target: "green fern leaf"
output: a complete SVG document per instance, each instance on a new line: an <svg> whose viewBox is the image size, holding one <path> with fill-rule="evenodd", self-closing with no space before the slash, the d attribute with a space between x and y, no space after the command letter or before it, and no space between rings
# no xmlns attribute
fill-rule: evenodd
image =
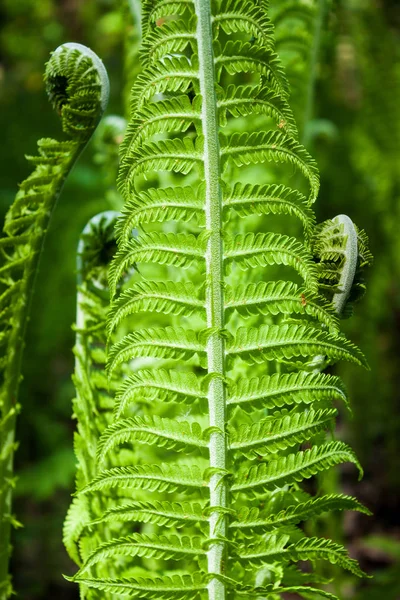
<svg viewBox="0 0 400 600"><path fill-rule="evenodd" d="M89 557L78 573L78 577L96 563L109 559L114 559L120 555L135 557L135 556L148 558L163 559L172 559L177 560L184 558L197 557L206 553L202 546L202 539L198 537L180 536L176 535L160 536L153 534L141 534L135 533L126 537L113 539L112 541L100 545L96 549Z"/></svg>
<svg viewBox="0 0 400 600"><path fill-rule="evenodd" d="M105 431L98 446L98 461L103 462L106 454L112 450L119 444L130 442L139 442L151 444L155 444L159 447L184 451L195 448L202 449L208 449L208 443L199 425L196 422L191 424L185 421L178 421L167 418L161 418L157 416L147 416L130 418L115 422Z"/></svg>
<svg viewBox="0 0 400 600"><path fill-rule="evenodd" d="M178 490L197 489L202 488L205 484L200 470L197 466L189 467L186 465L165 464L161 465L139 465L132 467L115 467L102 472L87 486L83 489L81 493L86 493L118 487L125 488L137 488L146 489L152 491L165 491L172 492Z"/></svg>
<svg viewBox="0 0 400 600"><path fill-rule="evenodd" d="M331 333L338 333L338 320L329 305L318 297L308 294L305 288L300 288L294 283L285 281L250 283L245 286L240 285L235 288L227 287L225 297L225 309L229 315L234 309L241 314L255 315L259 314L266 315L292 314L305 315L314 318L327 327Z"/></svg>
<svg viewBox="0 0 400 600"><path fill-rule="evenodd" d="M238 183L232 189L228 195L224 203L224 208L226 211L233 209L241 216L269 214L287 214L295 216L300 220L306 233L309 234L314 224L314 217L312 211L308 205L305 197L296 190L280 185L260 185L244 184Z"/></svg>
<svg viewBox="0 0 400 600"><path fill-rule="evenodd" d="M320 446L316 446L311 449L283 456L268 463L264 463L239 471L231 488L233 492L238 492L274 489L275 487L303 480L331 467L344 462L353 462L357 467L362 477L362 469L353 451L344 442L329 442Z"/></svg>
<svg viewBox="0 0 400 600"><path fill-rule="evenodd" d="M295 412L276 417L269 417L251 425L242 425L239 429L230 431L230 450L238 451L248 458L262 456L291 447L308 439L318 432L328 427L338 412L334 409L315 411L311 410L303 413Z"/></svg>
<svg viewBox="0 0 400 600"><path fill-rule="evenodd" d="M260 408L279 408L296 404L308 404L320 401L331 401L340 398L348 407L348 396L340 378L320 373L299 372L287 374L275 374L258 378L242 378L236 383L228 386L227 406L233 408L238 406L244 410L249 411Z"/></svg>
<svg viewBox="0 0 400 600"><path fill-rule="evenodd" d="M227 345L227 355L234 358L239 357L252 363L261 363L267 360L285 360L300 356L307 357L311 355L327 355L333 361L344 359L366 367L366 360L358 348L341 336L335 336L307 325L287 324L282 326L274 325L263 325L259 328L248 329L244 327L238 330L235 340Z"/></svg>
<svg viewBox="0 0 400 600"><path fill-rule="evenodd" d="M196 237L191 234L185 234L161 233L153 232L147 234L143 233L138 237L132 239L121 248L116 255L115 260L110 271L110 285L111 293L115 294L116 287L118 282L127 270L139 262L151 262L156 260L161 264L188 267L194 262L202 262L204 259L204 245L205 241L204 237Z"/></svg>
<svg viewBox="0 0 400 600"><path fill-rule="evenodd" d="M187 21L171 21L164 23L162 27L158 27L147 36L145 41L142 46L141 53L141 58L144 66L160 59L165 55L175 54L176 55L183 54L189 44L195 42L195 22L192 18Z"/></svg>
<svg viewBox="0 0 400 600"><path fill-rule="evenodd" d="M306 150L295 139L288 136L282 132L271 131L265 132L234 134L227 140L223 139L221 153L225 163L230 158L238 168L245 165L261 163L267 160L279 163L284 163L289 162L299 170L308 180L310 187L309 203L314 202L317 196L319 188L319 178L315 163Z"/></svg>
<svg viewBox="0 0 400 600"><path fill-rule="evenodd" d="M281 67L279 60L276 55L270 48L266 47L260 49L255 45L250 42L242 42L238 40L228 40L222 49L216 49L216 55L214 61L216 68L218 77L223 68L231 75L259 71L263 76L267 77L271 80L273 88L282 95L286 96L289 91L287 79Z"/></svg>
<svg viewBox="0 0 400 600"><path fill-rule="evenodd" d="M101 523L105 521L115 522L119 521L128 522L136 521L140 523L151 523L157 525L177 528L200 523L207 524L209 519L204 513L202 506L198 503L193 503L185 502L181 503L173 502L164 501L160 502L137 502L126 504L108 509L101 518L91 524Z"/></svg>
<svg viewBox="0 0 400 600"><path fill-rule="evenodd" d="M290 266L297 270L304 280L311 291L317 292L316 272L315 266L308 251L304 247L303 245L293 238L284 235L271 233L265 234L260 233L258 234L249 233L247 234L240 234L233 237L227 237L224 254L225 265L233 263L237 265L244 270L250 267L265 266L270 265L281 264Z"/></svg>
<svg viewBox="0 0 400 600"><path fill-rule="evenodd" d="M275 537L271 536L273 541L270 543L269 537L255 547L243 547L240 551L240 559L255 564L263 563L266 559L270 561L284 559L296 561L307 560L316 560L320 559L329 561L332 564L336 564L349 571L354 575L361 577L365 576L358 564L354 559L349 558L347 551L344 547L327 539L319 538L304 538L295 544L287 547L283 548L283 536L277 543Z"/></svg>
<svg viewBox="0 0 400 600"><path fill-rule="evenodd" d="M184 188L152 188L135 196L126 204L122 213L124 218L119 221L116 228L116 233L123 243L128 242L131 238L132 230L140 224L159 221L167 219L171 220L188 221L195 216L200 224L204 223L204 217L201 186L196 194L193 189L189 187Z"/></svg>
<svg viewBox="0 0 400 600"><path fill-rule="evenodd" d="M144 311L159 312L166 314L171 314L189 316L195 313L204 317L205 313L204 300L198 298L198 294L193 284L189 282L185 283L179 282L175 283L171 281L163 282L150 282L144 281L136 284L121 294L111 310L108 326L110 332L118 326L125 317L131 314Z"/></svg>
<svg viewBox="0 0 400 600"><path fill-rule="evenodd" d="M246 533L248 530L261 533L270 529L282 526L291 525L295 525L301 522L309 519L328 511L339 510L354 510L369 515L370 511L365 507L356 499L352 497L339 494L332 494L314 498L311 498L305 502L290 505L285 509L275 512L260 511L256 508L243 508L235 521L230 524L231 529Z"/></svg>
<svg viewBox="0 0 400 600"><path fill-rule="evenodd" d="M153 357L158 358L166 358L185 359L192 358L194 354L204 354L204 345L199 341L198 337L194 331L181 328L166 327L166 328L139 330L126 336L114 345L110 352L109 357L108 369L110 374L122 363L133 358L141 356L144 352Z"/></svg>
<svg viewBox="0 0 400 600"><path fill-rule="evenodd" d="M156 578L148 578L126 579L122 578L117 580L82 577L77 577L75 580L82 584L113 594L122 594L132 597L139 597L151 600L195 600L200 597L200 594L206 590L206 583L203 577L199 574L192 575L175 575Z"/></svg>
<svg viewBox="0 0 400 600"><path fill-rule="evenodd" d="M205 398L204 392L201 388L199 380L194 374L190 372L168 371L164 369L158 369L153 371L147 370L142 370L137 372L127 379L119 389L116 399L115 408L115 416L118 420L126 409L129 404L139 401L144 398L150 401L157 398L161 401L191 403L201 398Z"/></svg>

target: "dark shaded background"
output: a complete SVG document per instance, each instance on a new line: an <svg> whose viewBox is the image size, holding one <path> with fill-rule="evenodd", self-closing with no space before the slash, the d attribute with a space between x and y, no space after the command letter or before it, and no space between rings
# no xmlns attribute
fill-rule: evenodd
<svg viewBox="0 0 400 600"><path fill-rule="evenodd" d="M340 589L344 597L362 600L400 600L400 470L399 466L400 442L400 153L400 8L398 0L339 0L331 3L323 40L317 85L316 117L311 124L311 149L321 168L321 195L316 209L319 221L344 212L369 234L375 263L368 277L368 292L352 319L343 326L349 337L363 348L371 366L370 373L344 366L341 372L350 390L354 415L352 421L347 416L339 420L340 436L354 446L366 471L362 483L355 482L354 472L343 468L338 475L329 475L323 485L357 495L375 514L371 519L351 514L343 518L331 517L325 524L326 532L335 529L334 539L342 538L367 571L375 575L375 580L357 586L349 576L341 574ZM62 580L61 574L75 571L62 545L62 524L73 487L75 463L72 448L74 424L70 418L73 387L71 382L75 283L75 250L80 232L90 216L107 207L106 197L110 185L95 163L95 148L91 142L69 179L53 219L36 288L24 362L24 379L21 390L22 411L18 423L19 450L15 459L19 480L14 509L25 526L15 533L12 565L15 587L23 599L78 598L77 587ZM67 40L86 44L102 57L110 74L112 95L108 113L122 114L126 103L122 97L124 20L118 0L3 0L0 10L0 127L3 142L0 146L1 183L0 212L3 218L20 182L30 173L24 154L33 154L38 137L60 137L60 126L47 101L42 80L43 67L51 50Z"/></svg>

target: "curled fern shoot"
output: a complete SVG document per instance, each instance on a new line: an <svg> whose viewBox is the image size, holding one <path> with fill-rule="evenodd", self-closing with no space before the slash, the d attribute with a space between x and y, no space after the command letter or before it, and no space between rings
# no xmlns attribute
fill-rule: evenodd
<svg viewBox="0 0 400 600"><path fill-rule="evenodd" d="M79 44L69 43L56 48L47 64L45 75L46 89L51 103L60 116L66 140L41 139L38 143L38 155L27 157L34 167L33 172L21 184L15 199L6 216L0 246L0 312L3 355L0 362L0 584L1 598L8 598L12 590L8 577L8 562L10 551L10 527L17 522L12 515L12 489L15 483L13 472L13 457L16 446L14 439L15 421L19 410L18 392L25 333L33 290L41 252L52 212L67 176L95 129L107 104L109 91L108 77L102 62L91 50Z"/></svg>
<svg viewBox="0 0 400 600"><path fill-rule="evenodd" d="M97 473L76 496L89 502L102 497L108 506L92 523L96 544L73 579L80 584L112 595L144 598L223 600L239 597L281 597L286 591L333 598L332 594L313 587L293 567L300 561L329 561L362 577L360 568L343 547L331 540L308 538L297 525L328 510L367 510L354 499L343 495L315 497L301 490L301 482L346 461L353 464L361 477L362 470L353 451L341 441L326 441L325 430L331 430L336 416L333 400L349 401L340 378L313 369L314 356L325 355L327 365L344 359L365 367L363 353L342 335L332 299L338 287L324 288L318 250L324 243L324 228L316 229L312 206L318 195L319 177L315 162L301 144L288 99L289 87L277 54L267 4L258 0L145 0L142 5L143 69L132 89L132 115L122 147L119 188L126 202L116 228L118 248L108 273L113 300L108 321L110 344L107 375L112 379L121 367L127 373L117 390L113 418L99 440ZM116 536L100 540L105 523L116 528ZM301 225L302 235L288 235L293 219ZM140 228L138 238L131 239L132 227ZM127 281L127 273L135 268L134 279Z"/></svg>

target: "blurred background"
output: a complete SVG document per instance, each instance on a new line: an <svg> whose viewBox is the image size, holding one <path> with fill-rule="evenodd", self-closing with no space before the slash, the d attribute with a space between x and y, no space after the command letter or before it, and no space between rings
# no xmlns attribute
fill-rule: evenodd
<svg viewBox="0 0 400 600"><path fill-rule="evenodd" d="M366 470L363 482L356 483L353 471L342 468L324 482L325 487L356 495L375 513L372 518L352 514L330 518L325 525L327 533L333 528L335 539L343 541L374 579L360 584L342 574L341 590L345 597L360 600L400 600L400 390L400 5L398 0L334 0L327 3L317 67L313 118L307 123L305 140L320 167L322 184L316 209L318 222L344 212L368 233L375 262L367 277L367 293L352 318L344 322L345 333L364 350L371 367L369 373L347 366L338 368L350 392L354 417L344 415L339 421L339 437L352 444ZM75 461L72 446L74 426L71 416L73 358L72 354L75 301L75 251L80 231L93 214L119 203L114 186L117 153L98 138L91 141L68 180L52 222L37 284L23 367L24 377L21 390L22 412L18 420L16 467L19 479L15 500L15 512L24 526L15 532L12 566L14 585L22 599L78 598L77 588L61 577L75 571L62 545L62 524L74 485ZM110 77L112 94L107 113L125 116L131 74L129 52L137 34L123 2L113 0L2 0L0 11L0 129L4 138L0 148L0 213L2 219L17 190L17 185L30 173L24 154L33 154L39 137L60 137L60 125L47 100L41 75L50 52L65 40L88 44L104 61Z"/></svg>

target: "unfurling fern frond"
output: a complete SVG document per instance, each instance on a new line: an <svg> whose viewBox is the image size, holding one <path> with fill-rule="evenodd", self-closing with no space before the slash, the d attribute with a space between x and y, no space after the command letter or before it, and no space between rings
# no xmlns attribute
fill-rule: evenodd
<svg viewBox="0 0 400 600"><path fill-rule="evenodd" d="M98 497L107 504L101 514L91 516L94 546L74 578L82 587L102 591L109 597L221 600L239 597L279 597L286 592L334 598L312 586L319 579L294 570L297 561L327 560L362 576L361 570L341 546L330 540L306 537L297 524L329 510L366 510L355 499L339 495L311 496L299 489L302 481L343 462L351 462L363 473L353 451L341 441L324 441L324 432L332 428L336 412L331 402L349 399L340 378L316 371L314 357L324 354L331 363L344 359L365 366L363 354L339 332L339 321L331 296L321 284L323 233L318 245L312 204L318 195L319 179L316 165L300 142L288 98L288 85L275 49L267 3L256 0L144 0L143 5L143 70L132 90L132 115L122 147L119 186L126 202L117 226L118 250L110 268L109 279L113 298L108 323L110 342L107 371L112 382L122 365L127 374L116 393L113 418L99 440L97 472L76 497L89 505ZM304 235L293 236L285 224L299 222ZM115 534L105 539L104 528L115 527ZM132 228L139 228L139 237L132 239ZM136 269L133 282L126 279L132 269Z"/></svg>
<svg viewBox="0 0 400 600"><path fill-rule="evenodd" d="M80 489L92 479L96 472L95 465L97 442L102 431L108 424L107 416L112 406L111 398L107 392L108 384L107 379L95 379L96 370L99 374L104 366L101 361L101 352L105 361L105 344L104 333L108 302L107 267L115 246L114 227L118 213L109 211L97 215L91 219L84 229L79 242L77 258L77 279L78 286L77 305L74 383L77 395L73 403L73 412L78 424L78 430L75 434L74 446L78 461L77 488ZM85 528L99 509L94 501L90 507L83 497L74 500L70 507L64 526L64 542L67 550L73 560L80 565L85 554L85 541L83 537Z"/></svg>
<svg viewBox="0 0 400 600"><path fill-rule="evenodd" d="M52 212L65 180L73 165L95 129L107 104L109 91L108 77L102 62L91 50L79 44L69 43L61 46L53 53L46 67L45 79L48 96L55 110L59 113L67 140L41 139L38 143L38 156L27 157L35 169L20 185L20 189L6 216L0 246L0 321L3 356L0 362L0 520L0 587L6 589L4 597L8 597L12 589L7 583L7 575L11 524L14 520L12 516L11 491L14 484L13 467L15 417L19 409L17 400L25 331L39 258Z"/></svg>
<svg viewBox="0 0 400 600"><path fill-rule="evenodd" d="M343 317L351 316L353 309L353 304L361 298L365 290L365 286L363 276L365 268L372 264L372 256L368 248L368 238L363 230L359 230L347 215L339 215L333 219L326 221L316 227L313 238L313 251L318 263L318 276L321 288L337 314Z"/></svg>

